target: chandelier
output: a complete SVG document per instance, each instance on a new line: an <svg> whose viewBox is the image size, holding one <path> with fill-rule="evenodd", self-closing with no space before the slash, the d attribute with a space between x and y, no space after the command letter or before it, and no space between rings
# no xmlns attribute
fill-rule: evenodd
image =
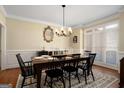
<svg viewBox="0 0 124 93"><path fill-rule="evenodd" d="M63 11L63 25L60 30L56 29L56 34L59 36L66 36L64 37L69 36L72 34L72 30L71 27L66 27L65 22L65 9L66 5L62 5Z"/></svg>

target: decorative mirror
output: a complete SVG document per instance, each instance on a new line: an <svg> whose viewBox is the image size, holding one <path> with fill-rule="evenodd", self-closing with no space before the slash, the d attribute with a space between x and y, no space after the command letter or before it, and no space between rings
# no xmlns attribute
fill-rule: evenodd
<svg viewBox="0 0 124 93"><path fill-rule="evenodd" d="M54 34L53 29L49 26L45 28L43 32L43 36L45 41L48 42L54 41L53 40Z"/></svg>

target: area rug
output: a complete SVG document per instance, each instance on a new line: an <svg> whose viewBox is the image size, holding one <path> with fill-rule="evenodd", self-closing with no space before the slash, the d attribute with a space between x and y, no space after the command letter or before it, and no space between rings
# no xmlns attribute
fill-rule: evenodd
<svg viewBox="0 0 124 93"><path fill-rule="evenodd" d="M76 79L74 76L72 76L71 81L72 88L106 88L111 87L112 84L116 82L119 82L119 78L105 73L103 73L95 69L93 69L94 77L95 77L95 81L93 81L92 76L90 76L87 78L88 84L85 84L85 82L84 78L81 73L81 71L79 71L80 73L79 72L80 80L82 82L78 83L77 77ZM55 83L53 83L53 88L63 88L63 84L59 81L55 80ZM41 88L49 88L49 86L47 83L44 87L45 73L43 73L42 78L41 84ZM16 86L16 88L20 88L21 86L22 81L23 77L20 75L19 74L18 80ZM25 86L24 88L36 88L36 84L32 84L32 85ZM27 78L26 83L35 82L36 80L32 78L33 79L28 79ZM68 88L69 87L69 83L68 79L65 78L66 87Z"/></svg>

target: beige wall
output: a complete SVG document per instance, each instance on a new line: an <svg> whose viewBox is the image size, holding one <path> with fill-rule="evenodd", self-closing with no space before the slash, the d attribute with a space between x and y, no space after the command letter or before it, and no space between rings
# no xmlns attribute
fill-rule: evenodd
<svg viewBox="0 0 124 93"><path fill-rule="evenodd" d="M78 28L74 29L71 30L73 30L73 34L72 34L70 39L71 43L70 42L70 47L74 49L80 49L80 29ZM78 42L77 43L73 43L73 37L75 36L79 37L77 38Z"/></svg>
<svg viewBox="0 0 124 93"><path fill-rule="evenodd" d="M79 53L79 52L83 53L81 52L83 48L83 30L80 28L76 28L72 29L73 31L73 33L70 38L70 48L72 48L75 54L76 52ZM77 43L73 43L73 37L75 36L79 37L77 39L78 42Z"/></svg>
<svg viewBox="0 0 124 93"><path fill-rule="evenodd" d="M80 28L77 28L73 29L73 35L72 34L71 38L67 37L59 37L55 35L54 34L54 38L53 42L49 43L46 43L43 39L43 30L47 25L36 23L29 22L25 21L16 20L16 19L7 18L7 50L30 50L30 49L34 50L38 50L42 49L43 46L47 48L66 48L79 49L83 48L83 36ZM114 15L114 16L103 19L96 21L93 23L87 25L86 28L89 27L93 27L91 26L97 25L108 22L113 20L120 19L120 23L119 38L119 51L124 51L124 44L123 40L124 28L123 23L124 25L124 13L119 14L121 15ZM73 43L73 36L75 36L75 35L78 36L78 43ZM0 21L1 19L4 23L5 21L5 17L4 19L3 15L0 15ZM54 28L53 26L52 28Z"/></svg>
<svg viewBox="0 0 124 93"><path fill-rule="evenodd" d="M7 50L41 50L43 46L44 47L49 49L49 48L53 49L51 48L57 48L62 49L69 48L69 37L59 37L54 34L54 38L52 42L48 43L45 40L44 42L43 35L43 31L45 27L46 27L48 26L43 24L37 23L36 23L25 21L19 20L8 18L7 19L7 46ZM56 27L52 27L53 29Z"/></svg>

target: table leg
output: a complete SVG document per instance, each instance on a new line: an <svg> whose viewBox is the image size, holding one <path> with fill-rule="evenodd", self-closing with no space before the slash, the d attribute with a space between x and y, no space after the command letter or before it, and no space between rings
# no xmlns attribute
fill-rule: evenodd
<svg viewBox="0 0 124 93"><path fill-rule="evenodd" d="M41 82L42 70L38 70L37 73L37 88L40 88L41 86Z"/></svg>

